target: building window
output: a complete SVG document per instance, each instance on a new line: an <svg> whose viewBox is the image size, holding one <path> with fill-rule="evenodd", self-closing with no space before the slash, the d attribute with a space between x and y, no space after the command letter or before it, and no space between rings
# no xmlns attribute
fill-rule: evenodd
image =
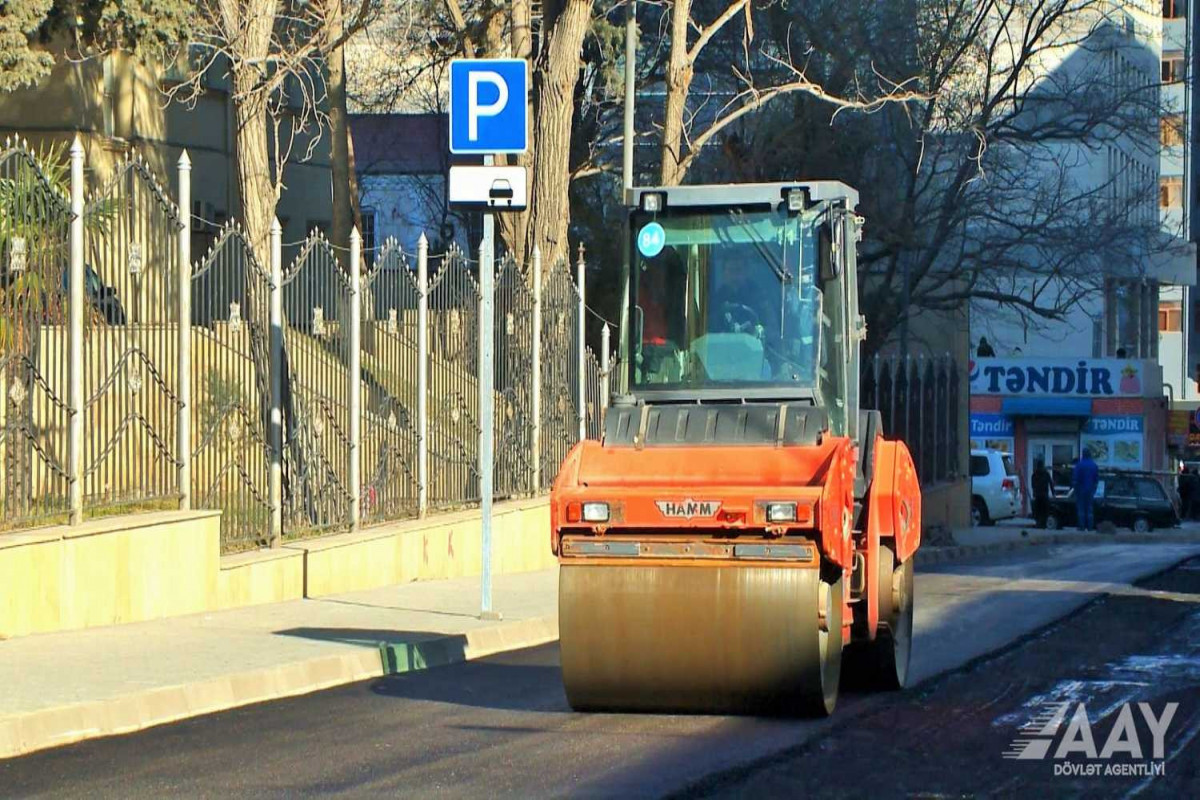
<svg viewBox="0 0 1200 800"><path fill-rule="evenodd" d="M1158 311L1158 328L1160 332L1181 332L1181 304L1177 302L1167 302L1160 304Z"/></svg>
<svg viewBox="0 0 1200 800"><path fill-rule="evenodd" d="M1184 58L1182 53L1175 52L1164 54L1162 61L1162 83L1170 83L1183 82L1185 73L1184 68Z"/></svg>
<svg viewBox="0 0 1200 800"><path fill-rule="evenodd" d="M1171 113L1163 115L1160 119L1160 142L1164 147L1179 146L1184 143L1184 118L1182 114Z"/></svg>
<svg viewBox="0 0 1200 800"><path fill-rule="evenodd" d="M1186 16L1187 0L1163 0L1163 11L1162 15L1164 19L1172 19L1181 18Z"/></svg>
<svg viewBox="0 0 1200 800"><path fill-rule="evenodd" d="M1160 177L1159 206L1163 209L1175 209L1182 208L1182 204L1183 182L1182 177Z"/></svg>

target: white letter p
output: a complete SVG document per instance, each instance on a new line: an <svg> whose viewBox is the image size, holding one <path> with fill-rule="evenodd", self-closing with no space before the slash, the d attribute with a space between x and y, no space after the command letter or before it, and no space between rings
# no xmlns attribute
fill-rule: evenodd
<svg viewBox="0 0 1200 800"><path fill-rule="evenodd" d="M498 73L491 71L471 71L468 76L468 140L473 141L478 141L478 121L480 117L495 117L507 106L508 96L507 85ZM478 102L478 89L480 83L487 83L496 87L498 91L498 97L494 103L482 105Z"/></svg>

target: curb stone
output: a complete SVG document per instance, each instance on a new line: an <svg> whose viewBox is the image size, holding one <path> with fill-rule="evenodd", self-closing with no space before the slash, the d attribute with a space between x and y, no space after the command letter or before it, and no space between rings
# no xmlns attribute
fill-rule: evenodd
<svg viewBox="0 0 1200 800"><path fill-rule="evenodd" d="M31 712L0 716L0 760L95 738L122 734L257 703L301 695L354 682L427 669L555 641L558 637L558 617L543 617L507 622L459 634L438 636L411 642L380 642L376 648L365 647L247 672L165 687L157 687L116 697L41 709Z"/></svg>

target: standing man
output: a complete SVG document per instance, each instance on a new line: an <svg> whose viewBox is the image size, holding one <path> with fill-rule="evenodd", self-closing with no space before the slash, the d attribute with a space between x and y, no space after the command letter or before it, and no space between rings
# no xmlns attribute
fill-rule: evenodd
<svg viewBox="0 0 1200 800"><path fill-rule="evenodd" d="M1045 529L1047 521L1052 482L1051 475L1044 465L1044 461L1039 459L1035 462L1034 469L1031 479L1031 483L1033 498L1033 512L1037 529Z"/></svg>
<svg viewBox="0 0 1200 800"><path fill-rule="evenodd" d="M1088 448L1084 448L1083 454L1076 464L1072 474L1072 484L1074 488L1077 508L1077 527L1079 531L1095 530L1095 523L1093 511L1093 500L1098 484L1098 468Z"/></svg>

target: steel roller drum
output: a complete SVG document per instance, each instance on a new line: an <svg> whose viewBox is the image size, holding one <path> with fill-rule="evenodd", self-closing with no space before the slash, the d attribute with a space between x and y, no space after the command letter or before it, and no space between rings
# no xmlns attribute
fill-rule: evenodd
<svg viewBox="0 0 1200 800"><path fill-rule="evenodd" d="M587 565L564 564L560 570L559 603L560 646L563 680L569 702L576 710L786 713L831 713L840 662L840 646L827 661L823 681L821 652L830 637L819 630L817 597L830 586L821 582L818 569L769 566L612 566L594 563ZM834 627L840 626L840 603Z"/></svg>

